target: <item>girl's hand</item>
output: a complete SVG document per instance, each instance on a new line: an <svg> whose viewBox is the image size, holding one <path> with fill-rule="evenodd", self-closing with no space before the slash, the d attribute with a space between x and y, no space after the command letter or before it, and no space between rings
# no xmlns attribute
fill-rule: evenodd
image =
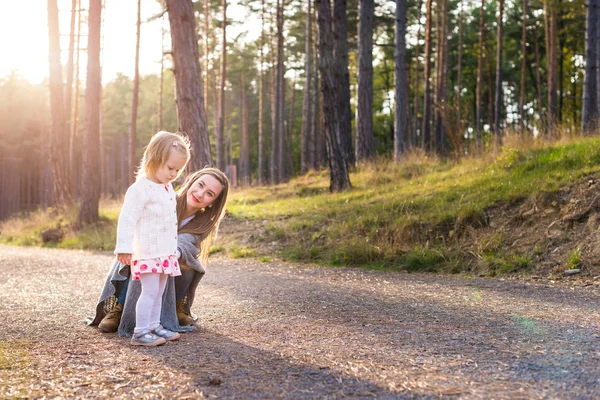
<svg viewBox="0 0 600 400"><path fill-rule="evenodd" d="M118 254L117 255L117 260L122 263L126 265L130 265L132 256L132 254L120 253Z"/></svg>

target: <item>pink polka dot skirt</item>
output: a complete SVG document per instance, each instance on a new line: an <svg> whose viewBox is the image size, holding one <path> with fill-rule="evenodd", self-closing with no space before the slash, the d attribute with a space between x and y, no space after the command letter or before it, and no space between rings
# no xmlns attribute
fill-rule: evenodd
<svg viewBox="0 0 600 400"><path fill-rule="evenodd" d="M140 280L140 275L148 273L162 273L171 276L179 276L181 273L175 254L170 256L147 259L141 259L139 260L133 259L131 265L131 273L134 280Z"/></svg>

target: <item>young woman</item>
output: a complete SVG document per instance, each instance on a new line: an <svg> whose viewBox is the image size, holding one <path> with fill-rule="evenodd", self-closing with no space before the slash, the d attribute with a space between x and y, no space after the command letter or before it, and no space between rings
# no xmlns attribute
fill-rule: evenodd
<svg viewBox="0 0 600 400"><path fill-rule="evenodd" d="M177 193L177 218L178 224L177 255L181 272L181 276L169 277L166 286L162 307L161 323L165 329L175 332L186 332L194 329L190 310L198 283L204 274L212 241L218 230L219 224L224 215L229 187L228 179L223 172L214 168L205 168L188 176ZM105 332L117 332L122 336L131 337L135 326L135 306L141 290L138 280L131 280L131 267L116 260L108 274L96 310L96 315L89 325L98 327Z"/></svg>

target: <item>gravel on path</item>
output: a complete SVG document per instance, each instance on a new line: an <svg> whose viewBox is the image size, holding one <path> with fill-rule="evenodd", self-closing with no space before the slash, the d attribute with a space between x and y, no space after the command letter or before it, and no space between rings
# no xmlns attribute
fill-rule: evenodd
<svg viewBox="0 0 600 400"><path fill-rule="evenodd" d="M530 283L516 280L499 280L294 265L275 261L212 259L206 276L199 287L193 311L199 315L198 330L182 335L181 339L156 348L131 347L126 339L85 326L84 319L92 313L113 257L104 253L0 246L0 398L104 398L335 399L339 398L368 399L600 399L600 293L596 286L582 287Z"/></svg>

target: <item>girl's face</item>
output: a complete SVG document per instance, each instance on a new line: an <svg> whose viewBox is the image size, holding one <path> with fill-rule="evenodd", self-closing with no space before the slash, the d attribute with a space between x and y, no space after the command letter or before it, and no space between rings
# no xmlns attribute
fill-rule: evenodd
<svg viewBox="0 0 600 400"><path fill-rule="evenodd" d="M177 178L180 172L185 166L187 162L187 157L175 151L171 151L169 156L166 162L157 169L153 177L157 183L167 184Z"/></svg>
<svg viewBox="0 0 600 400"><path fill-rule="evenodd" d="M186 196L186 203L188 210L194 210L194 212L212 205L222 192L223 188L222 184L214 177L212 175L206 174L207 175L202 175L191 184Z"/></svg>

